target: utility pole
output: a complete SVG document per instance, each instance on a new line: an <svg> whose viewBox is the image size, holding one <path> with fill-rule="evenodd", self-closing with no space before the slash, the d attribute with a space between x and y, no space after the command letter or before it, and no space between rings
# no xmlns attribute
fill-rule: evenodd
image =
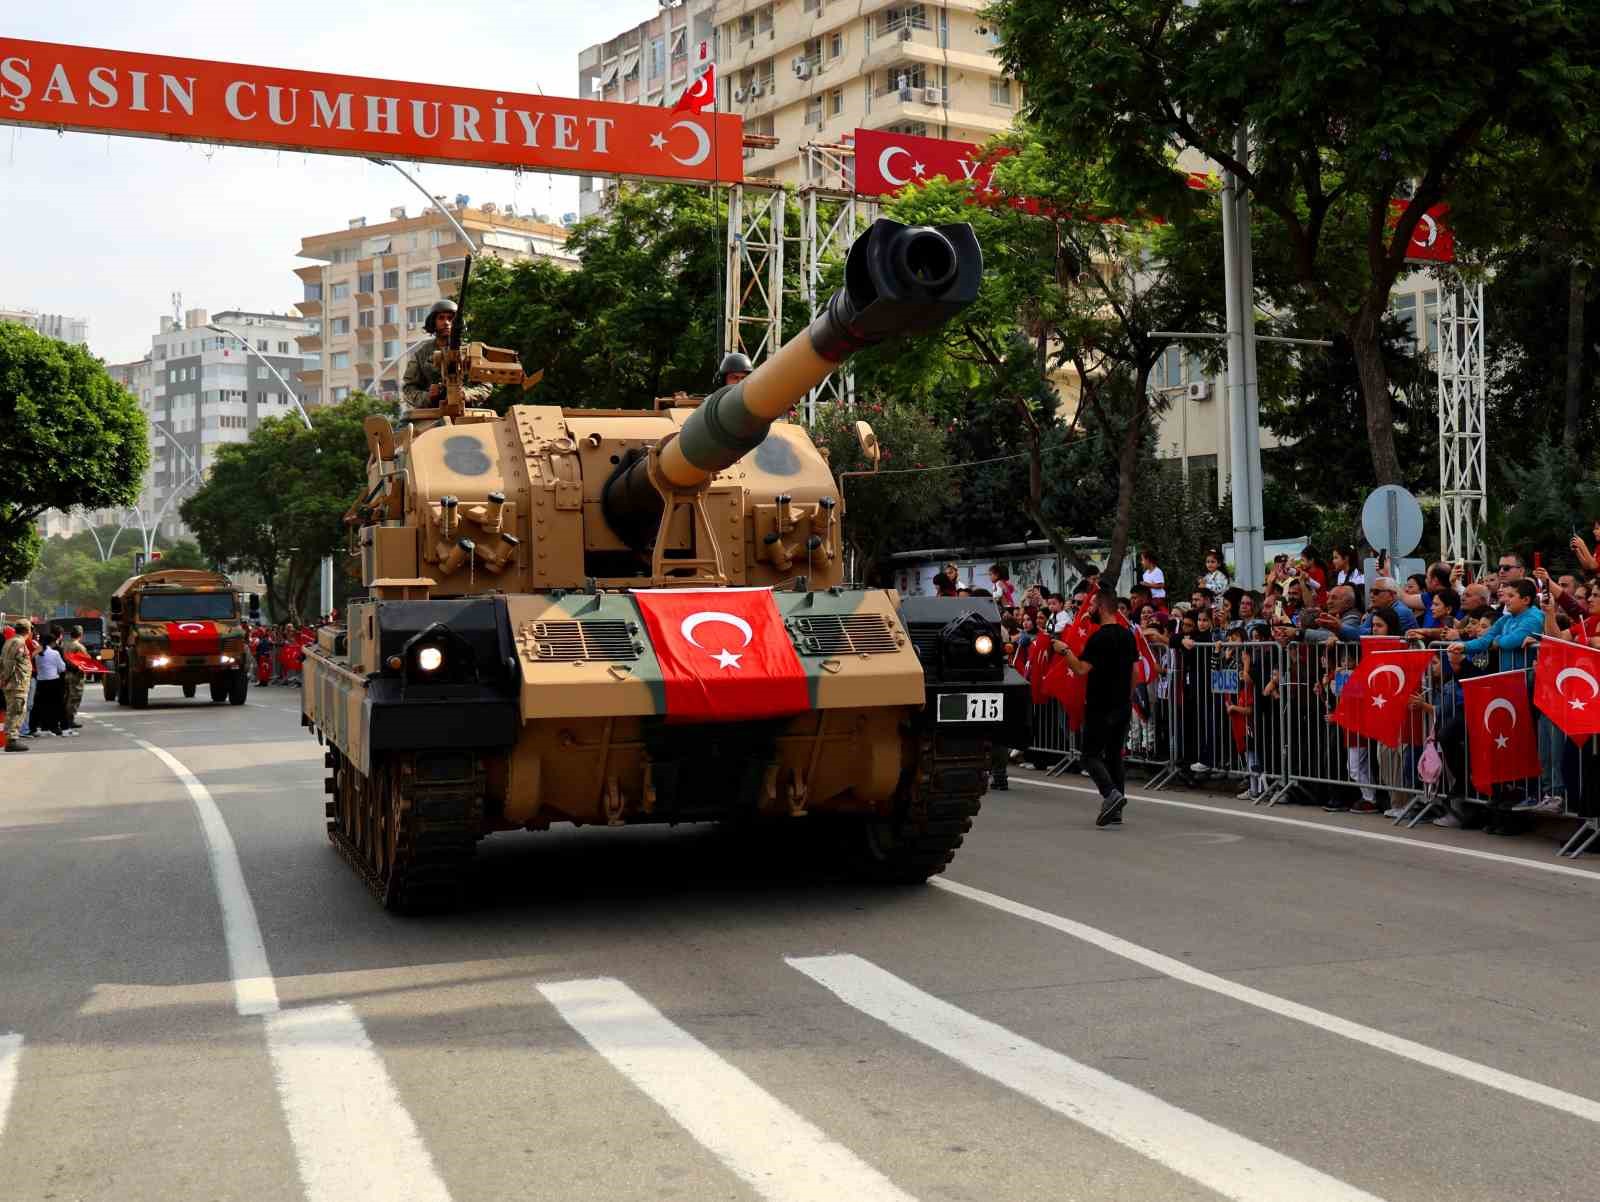
<svg viewBox="0 0 1600 1202"><path fill-rule="evenodd" d="M1234 532L1235 579L1248 587L1258 587L1265 582L1263 514L1254 298L1249 196L1241 178L1227 172L1222 195L1228 356L1227 370L1230 428L1230 486ZM1236 155L1240 162L1248 165L1248 131L1242 126L1236 135Z"/></svg>

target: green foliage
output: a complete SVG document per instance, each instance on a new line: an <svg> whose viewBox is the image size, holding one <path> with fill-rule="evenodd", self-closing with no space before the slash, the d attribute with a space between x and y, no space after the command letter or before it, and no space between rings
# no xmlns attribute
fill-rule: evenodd
<svg viewBox="0 0 1600 1202"><path fill-rule="evenodd" d="M48 509L102 508L129 504L135 499L149 460L145 420L134 397L112 380L101 363L81 347L50 339L15 323L0 323L0 464L0 566L8 580L27 576L39 546L32 524Z"/></svg>
<svg viewBox="0 0 1600 1202"><path fill-rule="evenodd" d="M833 405L820 412L811 434L818 446L825 449L845 506L844 533L847 545L856 556L856 579L871 581L877 579L882 556L915 543L915 534L961 495L960 474L956 471L926 471L948 464L944 429L914 406L893 401L867 403L850 412ZM879 441L882 459L876 474L860 450L855 428L857 420L869 421Z"/></svg>
<svg viewBox="0 0 1600 1202"><path fill-rule="evenodd" d="M124 529L119 537L116 527L104 527L95 531L44 540L29 580L28 605L35 613L48 614L63 606L74 612L89 609L105 610L111 593L126 579L136 574L135 558L140 540L138 532ZM159 566L178 568L207 568L209 564L194 541L182 539L170 547L157 547L163 556ZM0 608L21 607L22 590L18 586L0 598ZM102 558L102 548L111 553L109 558Z"/></svg>
<svg viewBox="0 0 1600 1202"><path fill-rule="evenodd" d="M252 571L266 582L268 607L275 616L299 618L309 613L322 557L343 555L346 536L341 518L365 486L367 456L363 422L368 415L396 416L394 405L357 392L342 402L311 411L312 430L307 430L297 416L264 420L247 442L221 445L205 483L179 507L184 522L195 532L204 553L226 569Z"/></svg>
<svg viewBox="0 0 1600 1202"><path fill-rule="evenodd" d="M538 260L508 266L492 261L474 269L468 318L470 338L516 349L528 371L545 370L545 378L526 397L527 403L616 408L647 407L655 397L682 391L698 394L708 391L719 357L723 297L721 276L726 217L724 203L704 189L679 185L624 186L613 208L576 225L566 244L582 263L574 272ZM498 404L521 402L524 394L503 389Z"/></svg>
<svg viewBox="0 0 1600 1202"><path fill-rule="evenodd" d="M1526 468L1508 462L1504 467L1509 480L1503 495L1505 506L1504 532L1510 546L1489 547L1490 555L1517 548L1527 555L1536 549L1547 553L1551 565L1574 562L1566 549L1574 532L1588 537L1589 528L1600 510L1600 473L1585 471L1575 455L1568 449L1551 441L1538 445Z"/></svg>
<svg viewBox="0 0 1600 1202"><path fill-rule="evenodd" d="M1167 582L1169 602L1187 598L1193 582L1205 572L1205 551L1220 547L1231 534L1231 516L1216 500L1217 477L1213 471L1191 471L1186 482L1179 462L1148 460L1141 464L1138 490L1135 494L1130 534L1138 549L1153 551Z"/></svg>

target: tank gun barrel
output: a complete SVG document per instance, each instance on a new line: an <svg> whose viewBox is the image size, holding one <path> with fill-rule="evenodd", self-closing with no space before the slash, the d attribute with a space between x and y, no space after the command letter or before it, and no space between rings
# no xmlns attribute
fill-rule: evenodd
<svg viewBox="0 0 1600 1202"><path fill-rule="evenodd" d="M762 443L770 427L856 351L892 338L928 333L941 327L976 299L982 275L982 252L970 225L914 226L880 218L852 244L847 256L844 283L803 335L779 347L745 380L712 393L657 454L660 484L650 478L650 459L642 457L624 463L606 484L602 501L607 520L632 546L646 546L654 535L664 506L661 486L683 491L698 488Z"/></svg>

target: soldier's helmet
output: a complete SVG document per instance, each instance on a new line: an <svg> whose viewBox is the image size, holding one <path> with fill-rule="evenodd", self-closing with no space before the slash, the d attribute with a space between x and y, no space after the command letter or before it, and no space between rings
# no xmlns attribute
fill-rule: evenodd
<svg viewBox="0 0 1600 1202"><path fill-rule="evenodd" d="M751 361L745 354L738 352L731 352L724 357L714 377L713 383L714 387L723 387L727 382L727 376L731 373L743 373L747 375L752 372L753 368Z"/></svg>
<svg viewBox="0 0 1600 1202"><path fill-rule="evenodd" d="M454 316L458 310L457 303L448 299L440 299L433 304L423 322L424 330L430 335L435 332L436 316L441 313L448 313Z"/></svg>

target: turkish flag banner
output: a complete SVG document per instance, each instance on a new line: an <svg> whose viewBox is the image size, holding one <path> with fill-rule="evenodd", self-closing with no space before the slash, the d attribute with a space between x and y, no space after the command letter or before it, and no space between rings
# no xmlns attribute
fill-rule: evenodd
<svg viewBox="0 0 1600 1202"><path fill-rule="evenodd" d="M664 678L667 718L679 722L732 722L784 717L810 709L808 681L770 589L635 590L632 595L639 609Z"/></svg>
<svg viewBox="0 0 1600 1202"><path fill-rule="evenodd" d="M1369 653L1380 652L1400 651L1408 649L1407 640L1401 637L1382 635L1364 635L1360 637L1359 652L1359 659L1365 659Z"/></svg>
<svg viewBox="0 0 1600 1202"><path fill-rule="evenodd" d="M166 629L170 654L177 656L217 655L221 650L221 637L216 621L189 620L166 622Z"/></svg>
<svg viewBox="0 0 1600 1202"><path fill-rule="evenodd" d="M109 670L83 652L72 652L65 655L66 662L86 675L92 675L109 674Z"/></svg>
<svg viewBox="0 0 1600 1202"><path fill-rule="evenodd" d="M1525 672L1512 671L1461 680L1466 716L1466 724L1472 784L1481 793L1487 793L1495 783L1539 777L1541 772L1533 711L1529 703Z"/></svg>
<svg viewBox="0 0 1600 1202"><path fill-rule="evenodd" d="M1427 210L1419 219L1407 248L1405 257L1407 261L1452 263L1455 259L1454 232L1445 222L1449 205L1439 204ZM1411 202L1403 199L1391 199L1388 232L1392 234Z"/></svg>
<svg viewBox="0 0 1600 1202"><path fill-rule="evenodd" d="M711 62L684 91L674 106L672 112L702 112L715 108L715 65Z"/></svg>
<svg viewBox="0 0 1600 1202"><path fill-rule="evenodd" d="M985 157L978 144L859 128L855 132L856 194L867 196L893 195L911 183L920 184L939 176L955 180L973 180L981 191L987 191L993 164L999 156Z"/></svg>
<svg viewBox="0 0 1600 1202"><path fill-rule="evenodd" d="M1565 734L1581 747L1591 735L1600 733L1600 651L1560 639L1544 638L1539 645L1535 675L1534 704Z"/></svg>
<svg viewBox="0 0 1600 1202"><path fill-rule="evenodd" d="M1064 710L1069 728L1076 732L1083 727L1086 711L1087 680L1069 667L1065 656L1054 656L1051 660L1044 679L1044 692L1047 697L1056 700ZM1096 627L1089 617L1093 609L1093 594L1086 597L1074 619L1058 637L1076 655L1081 656Z"/></svg>
<svg viewBox="0 0 1600 1202"><path fill-rule="evenodd" d="M1410 699L1415 695L1434 654L1428 650L1382 651L1365 656L1352 672L1340 694L1332 721L1353 734L1372 739L1392 748L1400 747L1407 718Z"/></svg>

